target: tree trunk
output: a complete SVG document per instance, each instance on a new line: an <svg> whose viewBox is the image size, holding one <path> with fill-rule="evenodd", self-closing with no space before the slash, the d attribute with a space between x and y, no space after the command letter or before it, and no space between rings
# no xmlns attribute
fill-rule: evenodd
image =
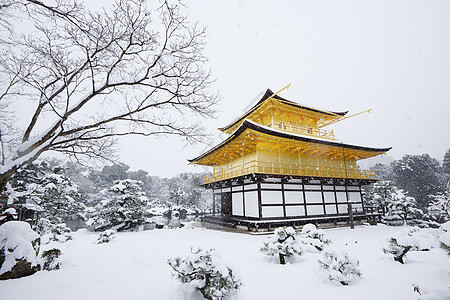
<svg viewBox="0 0 450 300"><path fill-rule="evenodd" d="M0 174L0 194L4 192L6 187L6 185L9 181L13 174L14 175L16 173L17 169L17 167L15 167L11 169L2 174Z"/></svg>
<svg viewBox="0 0 450 300"><path fill-rule="evenodd" d="M401 254L397 256L394 256L394 260L400 262L402 264L404 264L404 262L403 258L406 254L412 247L410 246L406 246L408 247L405 247Z"/></svg>
<svg viewBox="0 0 450 300"><path fill-rule="evenodd" d="M285 259L285 255L280 253L279 254L280 264L285 265L286 264Z"/></svg>

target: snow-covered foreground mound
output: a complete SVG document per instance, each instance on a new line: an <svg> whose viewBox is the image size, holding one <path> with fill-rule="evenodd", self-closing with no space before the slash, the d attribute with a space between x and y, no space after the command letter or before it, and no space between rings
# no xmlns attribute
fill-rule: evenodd
<svg viewBox="0 0 450 300"><path fill-rule="evenodd" d="M305 253L296 263L283 265L271 263L259 249L268 236L258 236L201 229L152 230L154 231L117 233L115 240L105 244L95 244L99 233L91 233L85 230L81 230L73 234L73 240L63 244L55 242L43 246L41 251L55 247L60 248L63 254L61 258L61 269L57 271L42 271L28 277L0 282L0 299L24 299L24 292L32 296L33 300L48 299L201 299L200 294L190 293L171 277L171 269L167 262L169 258L188 255L192 246L206 249L214 248L222 255L222 261L236 272L243 282L243 286L238 290L236 298L246 300L263 299L417 299L421 296L412 287L418 285L423 299L450 299L450 259L442 249L434 248L429 251L407 253L407 263L403 265L393 260L392 256L383 253L382 248L387 245L387 241L399 228L380 225L370 227L358 227L354 230L346 229L333 229L325 230L326 237L332 240L332 247L347 251L352 258L360 261L361 280L350 286L335 286L325 279L318 263L321 253Z"/></svg>

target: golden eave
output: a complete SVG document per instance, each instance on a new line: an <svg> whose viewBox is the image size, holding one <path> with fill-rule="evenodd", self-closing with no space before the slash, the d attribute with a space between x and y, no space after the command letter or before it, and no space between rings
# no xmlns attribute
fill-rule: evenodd
<svg viewBox="0 0 450 300"><path fill-rule="evenodd" d="M254 123L249 121L244 121L239 129L234 132L231 136L220 144L194 159L190 160L190 164L195 164L211 166L218 165L231 161L247 153L255 151L258 144L263 146L270 151L276 151L297 153L304 154L308 153L326 157L340 157L353 158L357 160L368 158L387 152L391 148L371 148L352 145L321 139L286 133L274 130Z"/></svg>

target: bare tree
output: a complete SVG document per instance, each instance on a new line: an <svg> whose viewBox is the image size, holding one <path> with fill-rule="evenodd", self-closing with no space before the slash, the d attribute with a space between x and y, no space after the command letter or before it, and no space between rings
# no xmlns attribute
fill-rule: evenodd
<svg viewBox="0 0 450 300"><path fill-rule="evenodd" d="M5 5L0 7L0 22L8 25L11 30L0 30L0 130L1 153L2 161L0 167L0 192L4 189L8 180L21 166L34 160L47 151L56 151L67 154L77 159L81 156L104 158L111 157L114 143L118 137L126 135L140 135L144 136L164 134L178 135L190 142L201 141L205 135L199 121L206 116L211 117L214 113L212 107L218 100L217 95L210 92L211 85L210 74L205 69L206 59L203 54L205 29L189 21L183 14L184 6L164 0L156 8L149 8L150 4L140 0L117 0L110 11L91 11L75 0L59 0L52 6L36 0L4 1ZM11 20L12 16L22 15L20 22L25 29L20 32Z"/></svg>

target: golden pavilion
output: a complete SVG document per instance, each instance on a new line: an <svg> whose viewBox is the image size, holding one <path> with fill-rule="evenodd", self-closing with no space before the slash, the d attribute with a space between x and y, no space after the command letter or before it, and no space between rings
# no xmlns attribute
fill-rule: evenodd
<svg viewBox="0 0 450 300"><path fill-rule="evenodd" d="M285 99L268 89L262 98L245 113L230 124L218 130L230 135L223 142L188 162L212 167L212 174L201 179L201 185L213 191L213 208L220 206L221 215L211 217L205 221L235 225L239 224L257 228L267 225L303 224L307 222L316 222L345 220L351 217L362 218L367 215L363 204L361 186L369 184L377 180L375 171L358 170L357 161L386 153L391 148L376 148L364 147L342 143L335 138L333 130L323 129L329 125L348 118L347 112L332 112L304 106Z"/></svg>

